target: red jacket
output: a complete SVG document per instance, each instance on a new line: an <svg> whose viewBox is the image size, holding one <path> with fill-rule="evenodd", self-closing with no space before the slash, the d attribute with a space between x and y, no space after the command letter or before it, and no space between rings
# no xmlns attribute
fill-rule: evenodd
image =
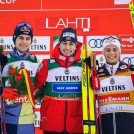
<svg viewBox="0 0 134 134"><path fill-rule="evenodd" d="M41 110L40 108L41 115L41 119L40 126L42 130L47 131L59 132L66 131L70 133L81 133L83 132L82 121L82 103L81 99L71 100L66 99L62 100L57 100L50 96L49 97L44 95L44 98L41 104ZM75 56L72 59L74 60L66 60L67 59L71 58L61 55L59 51L58 44L57 45L53 51L52 55L60 65L62 67L66 67L67 68L74 63L80 61L80 53L81 53L80 49L82 44L78 42L78 45ZM36 75L35 82L35 87L38 88L44 84L45 83L48 76L48 60L44 59L46 60L43 60L39 67L39 70ZM65 57L63 58L59 58L60 56ZM66 62L66 61L67 61L67 65Z"/></svg>

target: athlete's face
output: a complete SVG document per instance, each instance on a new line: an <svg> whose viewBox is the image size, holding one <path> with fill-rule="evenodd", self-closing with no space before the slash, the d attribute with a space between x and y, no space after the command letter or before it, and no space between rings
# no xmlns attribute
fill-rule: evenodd
<svg viewBox="0 0 134 134"><path fill-rule="evenodd" d="M104 49L104 54L106 61L106 63L113 65L114 65L118 62L119 56L120 55L119 48L117 46L113 45L107 45Z"/></svg>
<svg viewBox="0 0 134 134"><path fill-rule="evenodd" d="M62 55L69 56L73 56L73 55L75 52L77 48L75 43L71 41L62 41L59 46L60 51Z"/></svg>
<svg viewBox="0 0 134 134"><path fill-rule="evenodd" d="M31 43L31 36L23 34L22 34L18 36L15 43L16 48L22 53L26 52L30 47Z"/></svg>

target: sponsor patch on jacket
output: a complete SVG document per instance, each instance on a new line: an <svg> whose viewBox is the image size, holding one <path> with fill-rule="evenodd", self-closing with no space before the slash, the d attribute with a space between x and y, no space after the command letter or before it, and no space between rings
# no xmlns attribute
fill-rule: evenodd
<svg viewBox="0 0 134 134"><path fill-rule="evenodd" d="M10 54L7 54L7 58L11 58Z"/></svg>
<svg viewBox="0 0 134 134"><path fill-rule="evenodd" d="M52 92L63 93L81 93L81 84L80 83L76 84L73 84L70 83L66 84L54 84L52 85L53 89L52 87Z"/></svg>
<svg viewBox="0 0 134 134"><path fill-rule="evenodd" d="M41 62L37 70L39 72L43 66L43 64Z"/></svg>
<svg viewBox="0 0 134 134"><path fill-rule="evenodd" d="M30 55L30 58L33 60L35 60L35 56L34 55Z"/></svg>
<svg viewBox="0 0 134 134"><path fill-rule="evenodd" d="M65 60L65 57L60 55L59 54L59 59Z"/></svg>
<svg viewBox="0 0 134 134"><path fill-rule="evenodd" d="M107 75L104 73L99 74L97 75L98 77Z"/></svg>
<svg viewBox="0 0 134 134"><path fill-rule="evenodd" d="M120 69L124 69L128 68L127 65L124 65L120 66Z"/></svg>
<svg viewBox="0 0 134 134"><path fill-rule="evenodd" d="M75 58L70 58L71 63L74 59Z"/></svg>
<svg viewBox="0 0 134 134"><path fill-rule="evenodd" d="M99 72L103 72L104 70L105 69L100 69Z"/></svg>
<svg viewBox="0 0 134 134"><path fill-rule="evenodd" d="M78 61L77 62L77 63L81 63L81 60L80 60Z"/></svg>
<svg viewBox="0 0 134 134"><path fill-rule="evenodd" d="M24 62L21 62L20 64L20 68L25 68L25 66Z"/></svg>
<svg viewBox="0 0 134 134"><path fill-rule="evenodd" d="M55 59L50 59L50 63L54 63L55 61Z"/></svg>
<svg viewBox="0 0 134 134"><path fill-rule="evenodd" d="M110 80L110 84L115 84L115 82L114 78L111 78Z"/></svg>

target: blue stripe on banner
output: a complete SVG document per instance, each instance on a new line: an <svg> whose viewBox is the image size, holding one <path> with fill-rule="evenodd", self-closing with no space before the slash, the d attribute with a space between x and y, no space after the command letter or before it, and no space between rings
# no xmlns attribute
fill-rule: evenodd
<svg viewBox="0 0 134 134"><path fill-rule="evenodd" d="M63 93L80 93L81 91L81 84L72 84L68 83L70 84L53 84L52 87L53 87L52 92L57 92L60 93L58 92Z"/></svg>

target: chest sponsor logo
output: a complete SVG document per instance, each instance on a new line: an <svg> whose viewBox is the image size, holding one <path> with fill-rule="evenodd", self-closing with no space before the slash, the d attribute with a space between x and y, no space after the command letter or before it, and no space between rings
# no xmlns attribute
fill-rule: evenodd
<svg viewBox="0 0 134 134"><path fill-rule="evenodd" d="M106 103L113 102L126 101L130 101L130 94L128 93L124 93L122 94L113 94L100 96L99 99L100 103Z"/></svg>
<svg viewBox="0 0 134 134"><path fill-rule="evenodd" d="M66 68L64 72L65 74L69 74L70 73L68 69Z"/></svg>
<svg viewBox="0 0 134 134"><path fill-rule="evenodd" d="M113 86L109 86L101 87L102 92L111 92L118 91L122 91L126 89L125 85L111 85Z"/></svg>
<svg viewBox="0 0 134 134"><path fill-rule="evenodd" d="M81 84L72 84L68 83L70 84L53 84L52 87L53 87L52 92L63 93L80 93L81 91Z"/></svg>
<svg viewBox="0 0 134 134"><path fill-rule="evenodd" d="M55 76L55 80L56 82L67 81L80 81L80 76Z"/></svg>
<svg viewBox="0 0 134 134"><path fill-rule="evenodd" d="M14 102L21 103L30 103L30 101L28 95L18 95L18 96L15 100ZM8 105L12 104L12 101L8 99L5 99L5 101Z"/></svg>
<svg viewBox="0 0 134 134"><path fill-rule="evenodd" d="M21 68L25 68L24 62L21 62L20 67Z"/></svg>
<svg viewBox="0 0 134 134"><path fill-rule="evenodd" d="M115 82L114 78L111 78L110 83L111 84L115 84Z"/></svg>

